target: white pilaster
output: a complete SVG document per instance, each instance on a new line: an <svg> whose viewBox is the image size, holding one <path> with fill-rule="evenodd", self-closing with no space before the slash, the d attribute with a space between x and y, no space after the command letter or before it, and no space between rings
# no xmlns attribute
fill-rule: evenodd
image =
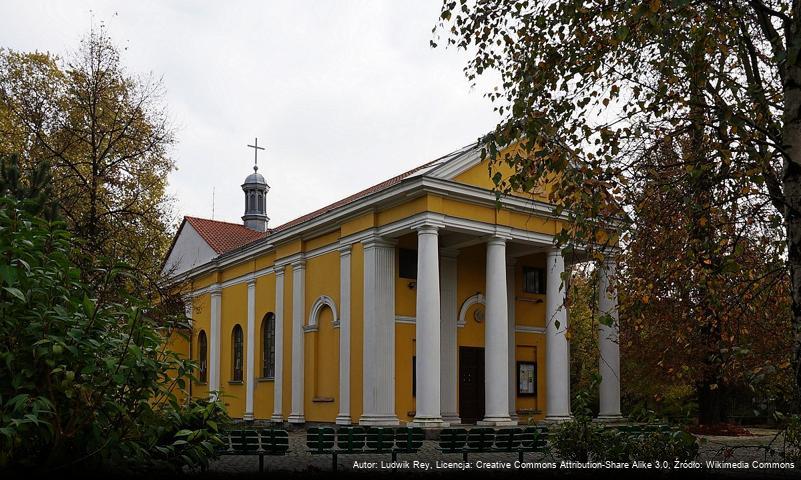
<svg viewBox="0 0 801 480"><path fill-rule="evenodd" d="M359 420L360 425L399 425L395 409L395 244L378 237L373 237L364 241L364 311L363 315L364 329L363 362L363 413Z"/></svg>
<svg viewBox="0 0 801 480"><path fill-rule="evenodd" d="M284 265L275 267L275 357L275 364L273 401L274 405L273 414L271 418L271 422L283 423L282 403L283 397L283 374L284 352L283 336L284 318L284 280L285 276Z"/></svg>
<svg viewBox="0 0 801 480"><path fill-rule="evenodd" d="M441 351L440 338L441 331L440 316L441 311L440 294L438 230L436 226L426 224L417 228L418 238L416 296L416 379L417 383L416 400L416 413L412 423L414 426L437 427L446 426L441 417L440 370Z"/></svg>
<svg viewBox="0 0 801 480"><path fill-rule="evenodd" d="M506 372L509 364L508 347L509 349L506 259L506 239L499 237L492 237L487 243L485 326L485 418L478 424L485 425L510 425L514 424L509 415L509 377Z"/></svg>
<svg viewBox="0 0 801 480"><path fill-rule="evenodd" d="M194 297L191 295L186 295L184 298L185 315L190 326L194 326L193 315L193 305Z"/></svg>
<svg viewBox="0 0 801 480"><path fill-rule="evenodd" d="M208 368L208 381L210 396L210 400L216 400L218 392L220 391L220 350L221 342L221 304L222 288L218 283L211 287L210 292L211 307L210 310L211 323L210 328L210 338Z"/></svg>
<svg viewBox="0 0 801 480"><path fill-rule="evenodd" d="M599 278L599 310L601 315L611 317L613 325L606 325L602 323L599 326L599 369L601 380L599 395L600 399L599 420L613 421L622 419L620 404L620 368L618 312L617 291L615 287L615 263L611 260L607 260L600 265Z"/></svg>
<svg viewBox="0 0 801 480"><path fill-rule="evenodd" d="M441 375L440 379L441 391L441 409L443 421L451 425L461 423L458 411L458 376L457 319L458 315L457 294L457 258L458 252L454 250L440 249L440 280L441 328L440 332L441 352Z"/></svg>
<svg viewBox="0 0 801 480"><path fill-rule="evenodd" d="M567 286L562 284L562 275L565 270L563 257L560 250L552 249L547 253L546 266L547 273L546 296L546 380L547 384L546 415L545 420L557 422L571 418L570 403L569 344L565 334L568 328L568 321L565 303Z"/></svg>
<svg viewBox="0 0 801 480"><path fill-rule="evenodd" d="M254 416L254 400L255 378L255 323L255 281L248 282L247 305L247 333L246 348L247 350L245 376L246 382L246 402L243 420L253 420Z"/></svg>
<svg viewBox="0 0 801 480"><path fill-rule="evenodd" d="M351 254L352 248L350 244L340 247L340 305L339 320L340 324L339 341L339 409L335 424L344 425L350 425L352 421L350 414L350 342L351 323L350 319L351 309Z"/></svg>
<svg viewBox="0 0 801 480"><path fill-rule="evenodd" d="M287 422L296 424L305 423L304 410L304 357L305 353L304 342L305 294L305 260L299 260L292 263L293 275L292 297L293 301L292 310L292 386L291 397L292 401L291 412Z"/></svg>
<svg viewBox="0 0 801 480"><path fill-rule="evenodd" d="M515 421L518 419L516 405L517 391L516 372L516 324L515 293L516 288L515 277L515 268L516 260L510 257L507 261L507 298L508 320L508 358L509 392L508 397L510 418Z"/></svg>

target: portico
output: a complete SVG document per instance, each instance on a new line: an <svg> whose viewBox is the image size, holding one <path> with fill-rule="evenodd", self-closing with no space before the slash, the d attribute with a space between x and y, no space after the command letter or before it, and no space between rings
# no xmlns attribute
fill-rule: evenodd
<svg viewBox="0 0 801 480"><path fill-rule="evenodd" d="M395 350L397 331L384 320L392 318L413 324L415 407L410 425L425 427L440 427L461 423L459 403L459 331L467 322L465 313L474 305L483 305L484 395L484 415L476 422L480 425L502 426L518 424L517 400L518 394L516 353L519 333L544 336L545 356L544 369L546 398L543 411L545 421L558 422L570 419L569 317L566 307L565 259L549 238L532 239L529 234L517 236L514 229L502 229L492 232L472 231L444 216L425 215L410 226L379 236L376 231L365 242L365 289L372 297L365 305L365 317L375 324L364 335L364 411L358 422L364 425L396 425L400 423L394 401L398 394L389 391L399 383L385 380L393 377L398 354ZM599 333L601 376L601 420L620 419L619 350L617 342L617 295L611 288L614 274L613 263L600 264L603 282L599 300L603 313L615 319L613 324L601 326ZM530 300L518 298L516 267L526 268L518 259L530 259L533 254L545 258L544 300L545 322L542 327L527 327L518 315L517 303ZM399 280L393 260L398 255L399 239L405 238L408 244L412 234L416 243L415 317L397 315L394 284ZM483 291L459 302L458 265L463 248L483 249L485 253Z"/></svg>

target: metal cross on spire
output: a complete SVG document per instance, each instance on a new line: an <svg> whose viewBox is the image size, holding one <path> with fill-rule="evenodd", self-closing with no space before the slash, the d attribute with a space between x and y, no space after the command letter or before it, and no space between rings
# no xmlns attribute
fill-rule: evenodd
<svg viewBox="0 0 801 480"><path fill-rule="evenodd" d="M249 147L254 149L254 171L258 170L257 160L258 156L258 151L261 150L265 150L265 148L258 145L258 138L256 137L254 141L254 145L246 145Z"/></svg>

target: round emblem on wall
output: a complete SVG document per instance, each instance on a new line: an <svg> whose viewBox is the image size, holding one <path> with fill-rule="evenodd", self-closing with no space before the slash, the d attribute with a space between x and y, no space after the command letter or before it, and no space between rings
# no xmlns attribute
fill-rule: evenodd
<svg viewBox="0 0 801 480"><path fill-rule="evenodd" d="M475 321L479 323L483 322L485 317L484 313L485 313L483 308L479 307L474 310L473 317Z"/></svg>

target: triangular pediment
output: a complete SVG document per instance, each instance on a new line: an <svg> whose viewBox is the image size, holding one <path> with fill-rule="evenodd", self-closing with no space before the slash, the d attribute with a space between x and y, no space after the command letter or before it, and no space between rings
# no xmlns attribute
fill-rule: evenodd
<svg viewBox="0 0 801 480"><path fill-rule="evenodd" d="M489 158L481 159L481 149L478 145L474 144L454 153L436 168L431 170L428 175L433 177L473 186L484 189L491 190L496 187L492 177L499 173L502 179L509 179L514 172L511 166L503 162L491 162ZM545 201L547 197L547 188L537 188L530 192L518 191L514 192L515 195Z"/></svg>

